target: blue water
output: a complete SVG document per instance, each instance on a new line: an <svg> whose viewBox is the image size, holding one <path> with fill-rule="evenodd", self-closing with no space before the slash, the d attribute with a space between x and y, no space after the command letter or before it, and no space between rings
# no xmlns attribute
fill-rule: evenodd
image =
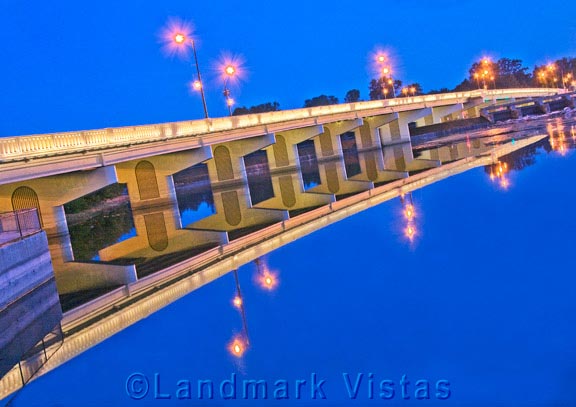
<svg viewBox="0 0 576 407"><path fill-rule="evenodd" d="M12 406L145 406L182 405L215 406L237 405L412 406L535 406L576 405L576 275L573 264L576 222L573 212L576 193L571 175L576 173L576 154L570 150L565 156L540 150L533 165L510 173L510 187L504 191L481 167L415 191L412 197L416 210L417 235L412 243L402 234L405 226L400 199L390 201L336 223L268 254L264 262L279 275L278 289L268 293L254 284L255 267L252 263L239 269L251 344L241 361L229 355L226 346L234 334L243 332L240 315L230 302L235 292L235 281L230 273L116 335L30 384L14 400ZM127 379L136 371L145 375L150 383L149 393L141 400L133 400L126 392ZM265 380L268 384L268 400L241 399L243 379ZM222 400L219 385L237 373L237 400ZM215 382L214 399L198 399L197 379ZM275 380L287 380L289 400L274 400ZM191 381L191 400L177 400L178 381ZM314 380L326 380L313 400L309 385ZM346 385L346 376L352 385L362 376L355 400ZM297 379L308 380L297 400L295 392ZM428 386L428 400L416 400L427 392L415 392ZM159 375L158 395L154 396L155 373ZM385 379L383 395L392 399L380 399L380 383ZM138 381L132 391L142 390ZM370 382L375 385L370 399Z"/></svg>

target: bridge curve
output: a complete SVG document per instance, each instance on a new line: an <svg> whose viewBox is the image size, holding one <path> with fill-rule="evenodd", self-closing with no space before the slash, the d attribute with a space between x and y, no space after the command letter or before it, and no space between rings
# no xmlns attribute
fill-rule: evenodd
<svg viewBox="0 0 576 407"><path fill-rule="evenodd" d="M414 111L454 106L461 110L479 103L493 103L499 99L542 97L564 93L560 88L526 88L519 89L480 90L369 101L227 117L157 124L122 127L0 138L0 184L21 181L38 177L96 168L160 154L203 148L210 154L209 146L221 143L347 120L355 120L387 114L407 114ZM451 113L456 110L443 109L443 113ZM410 121L415 116L406 116Z"/></svg>

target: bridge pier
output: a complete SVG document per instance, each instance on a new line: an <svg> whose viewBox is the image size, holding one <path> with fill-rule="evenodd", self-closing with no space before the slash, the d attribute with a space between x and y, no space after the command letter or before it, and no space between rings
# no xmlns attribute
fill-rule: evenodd
<svg viewBox="0 0 576 407"><path fill-rule="evenodd" d="M399 118L397 113L392 113L364 118L362 125L355 130L356 142L359 151L362 151L376 148L381 149L380 132L379 128Z"/></svg>
<svg viewBox="0 0 576 407"><path fill-rule="evenodd" d="M221 185L221 186L213 189L213 196L216 213L212 215L186 226L187 229L194 229L229 232L250 227L275 223L288 219L288 213L283 210L262 209L253 207L248 187L246 183L236 184Z"/></svg>
<svg viewBox="0 0 576 407"><path fill-rule="evenodd" d="M357 119L355 120L346 120L333 123L324 124L324 132L313 138L316 152L319 161L336 157L340 157L343 153L341 141L341 137L344 133L351 132L363 125L363 119Z"/></svg>
<svg viewBox="0 0 576 407"><path fill-rule="evenodd" d="M56 235L67 234L68 230L64 208L64 204L117 182L116 170L113 166L99 168L91 171L75 172L61 175L38 178L10 184L0 185L0 211L11 211L20 209L33 208L38 209L42 226L49 237Z"/></svg>
<svg viewBox="0 0 576 407"><path fill-rule="evenodd" d="M370 181L374 184L384 183L408 177L408 172L386 169L382 150L369 150L359 152L359 161L361 168L361 173L350 178L352 180Z"/></svg>
<svg viewBox="0 0 576 407"><path fill-rule="evenodd" d="M165 205L176 200L176 196L173 179L174 174L199 163L206 161L212 157L210 146L191 150L154 156L141 160L126 161L115 165L118 175L118 182L127 184L131 205L133 209L143 206L158 205Z"/></svg>
<svg viewBox="0 0 576 407"><path fill-rule="evenodd" d="M324 133L324 128L321 124L313 127L308 127L280 132L275 135L275 143L265 148L267 154L270 170L271 172L289 170L299 168L297 144Z"/></svg>
<svg viewBox="0 0 576 407"><path fill-rule="evenodd" d="M411 142L389 146L387 146L383 149L383 153L385 169L394 171L405 172L419 171L421 170L433 168L440 166L439 160L414 158Z"/></svg>
<svg viewBox="0 0 576 407"><path fill-rule="evenodd" d="M243 157L249 154L267 147L275 143L275 134L265 134L267 135L258 136L231 142L221 143L213 145L213 159L207 161L208 170L212 186L222 182L246 182L246 171Z"/></svg>
<svg viewBox="0 0 576 407"><path fill-rule="evenodd" d="M314 187L307 190L307 192L320 193L326 194L341 195L365 191L373 188L374 186L372 182L355 179L353 175L347 174L345 163L342 157L336 160L332 160L319 163L320 185Z"/></svg>
<svg viewBox="0 0 576 407"><path fill-rule="evenodd" d="M225 233L206 231L197 231L182 229L181 220L177 203L175 201L170 204L161 208L155 207L134 211L133 216L136 232L136 236L99 250L99 256L102 261L112 261L123 258L151 259L158 256L182 252L189 252L196 248L211 245L226 244L228 240Z"/></svg>
<svg viewBox="0 0 576 407"><path fill-rule="evenodd" d="M325 205L335 201L335 197L331 194L313 193L305 191L302 179L299 174L279 173L281 174L272 174L271 178L274 192L274 197L254 205L255 208L273 209L282 210L296 210Z"/></svg>
<svg viewBox="0 0 576 407"><path fill-rule="evenodd" d="M134 266L130 265L123 266L119 265L104 264L81 262L75 261L69 234L53 236L48 239L50 255L52 260L57 288L60 294L68 294L93 289L110 288L128 284L137 280L136 272Z"/></svg>
<svg viewBox="0 0 576 407"><path fill-rule="evenodd" d="M386 146L401 143L410 142L410 137L409 124L432 114L432 108L424 108L411 111L403 112L398 112L396 119L380 127L380 137L382 146Z"/></svg>

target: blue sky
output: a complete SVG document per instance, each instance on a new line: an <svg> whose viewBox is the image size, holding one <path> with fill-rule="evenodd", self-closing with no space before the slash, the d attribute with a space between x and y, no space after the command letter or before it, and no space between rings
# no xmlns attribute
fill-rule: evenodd
<svg viewBox="0 0 576 407"><path fill-rule="evenodd" d="M210 117L224 116L227 112L221 95L222 84L212 69L223 52L244 57L247 74L243 82L232 91L239 105L247 106L277 100L283 109L302 107L304 100L324 93L343 98L347 90L357 87L365 99L370 78L369 55L378 47L389 50L394 58L397 77L405 81L418 81L428 90L444 86L453 87L463 79L470 64L482 56L522 58L528 66L566 55L576 56L576 2L563 2L554 7L544 7L533 1L517 2L477 1L362 1L342 5L324 0L279 2L251 1L240 3L226 1L214 2L166 1L160 2L110 1L86 2L66 1L52 2L0 0L0 74L2 78L0 136L4 136L194 119L203 117L200 97L186 89L193 72L190 61L167 58L161 53L158 35L169 17L178 17L193 22L197 34L199 58L204 75Z"/></svg>

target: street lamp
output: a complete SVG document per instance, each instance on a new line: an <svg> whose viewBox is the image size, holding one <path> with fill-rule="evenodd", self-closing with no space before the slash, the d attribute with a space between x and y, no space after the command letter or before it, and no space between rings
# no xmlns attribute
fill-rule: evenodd
<svg viewBox="0 0 576 407"><path fill-rule="evenodd" d="M389 79L387 82L391 87L392 94L394 98L396 97L392 75L392 71L390 66L383 66L390 59L384 54L378 54L376 57L376 62L379 67L380 72L383 85L383 91L385 88L385 82L388 77ZM387 92L384 92L385 99L387 95Z"/></svg>
<svg viewBox="0 0 576 407"><path fill-rule="evenodd" d="M200 91L202 100L205 118L208 118L208 114L201 76L194 39L189 35L190 29L183 26L179 27L175 24L174 27L170 28L167 37L171 43L169 46L176 50L185 51L189 45L192 49L197 75L197 79L192 82L192 88L195 90Z"/></svg>
<svg viewBox="0 0 576 407"><path fill-rule="evenodd" d="M235 102L231 97L231 93L228 87L229 80L236 75L237 71L237 67L231 64L229 64L224 67L224 72L225 78L223 94L225 98L228 108L230 116L232 116L232 107Z"/></svg>

